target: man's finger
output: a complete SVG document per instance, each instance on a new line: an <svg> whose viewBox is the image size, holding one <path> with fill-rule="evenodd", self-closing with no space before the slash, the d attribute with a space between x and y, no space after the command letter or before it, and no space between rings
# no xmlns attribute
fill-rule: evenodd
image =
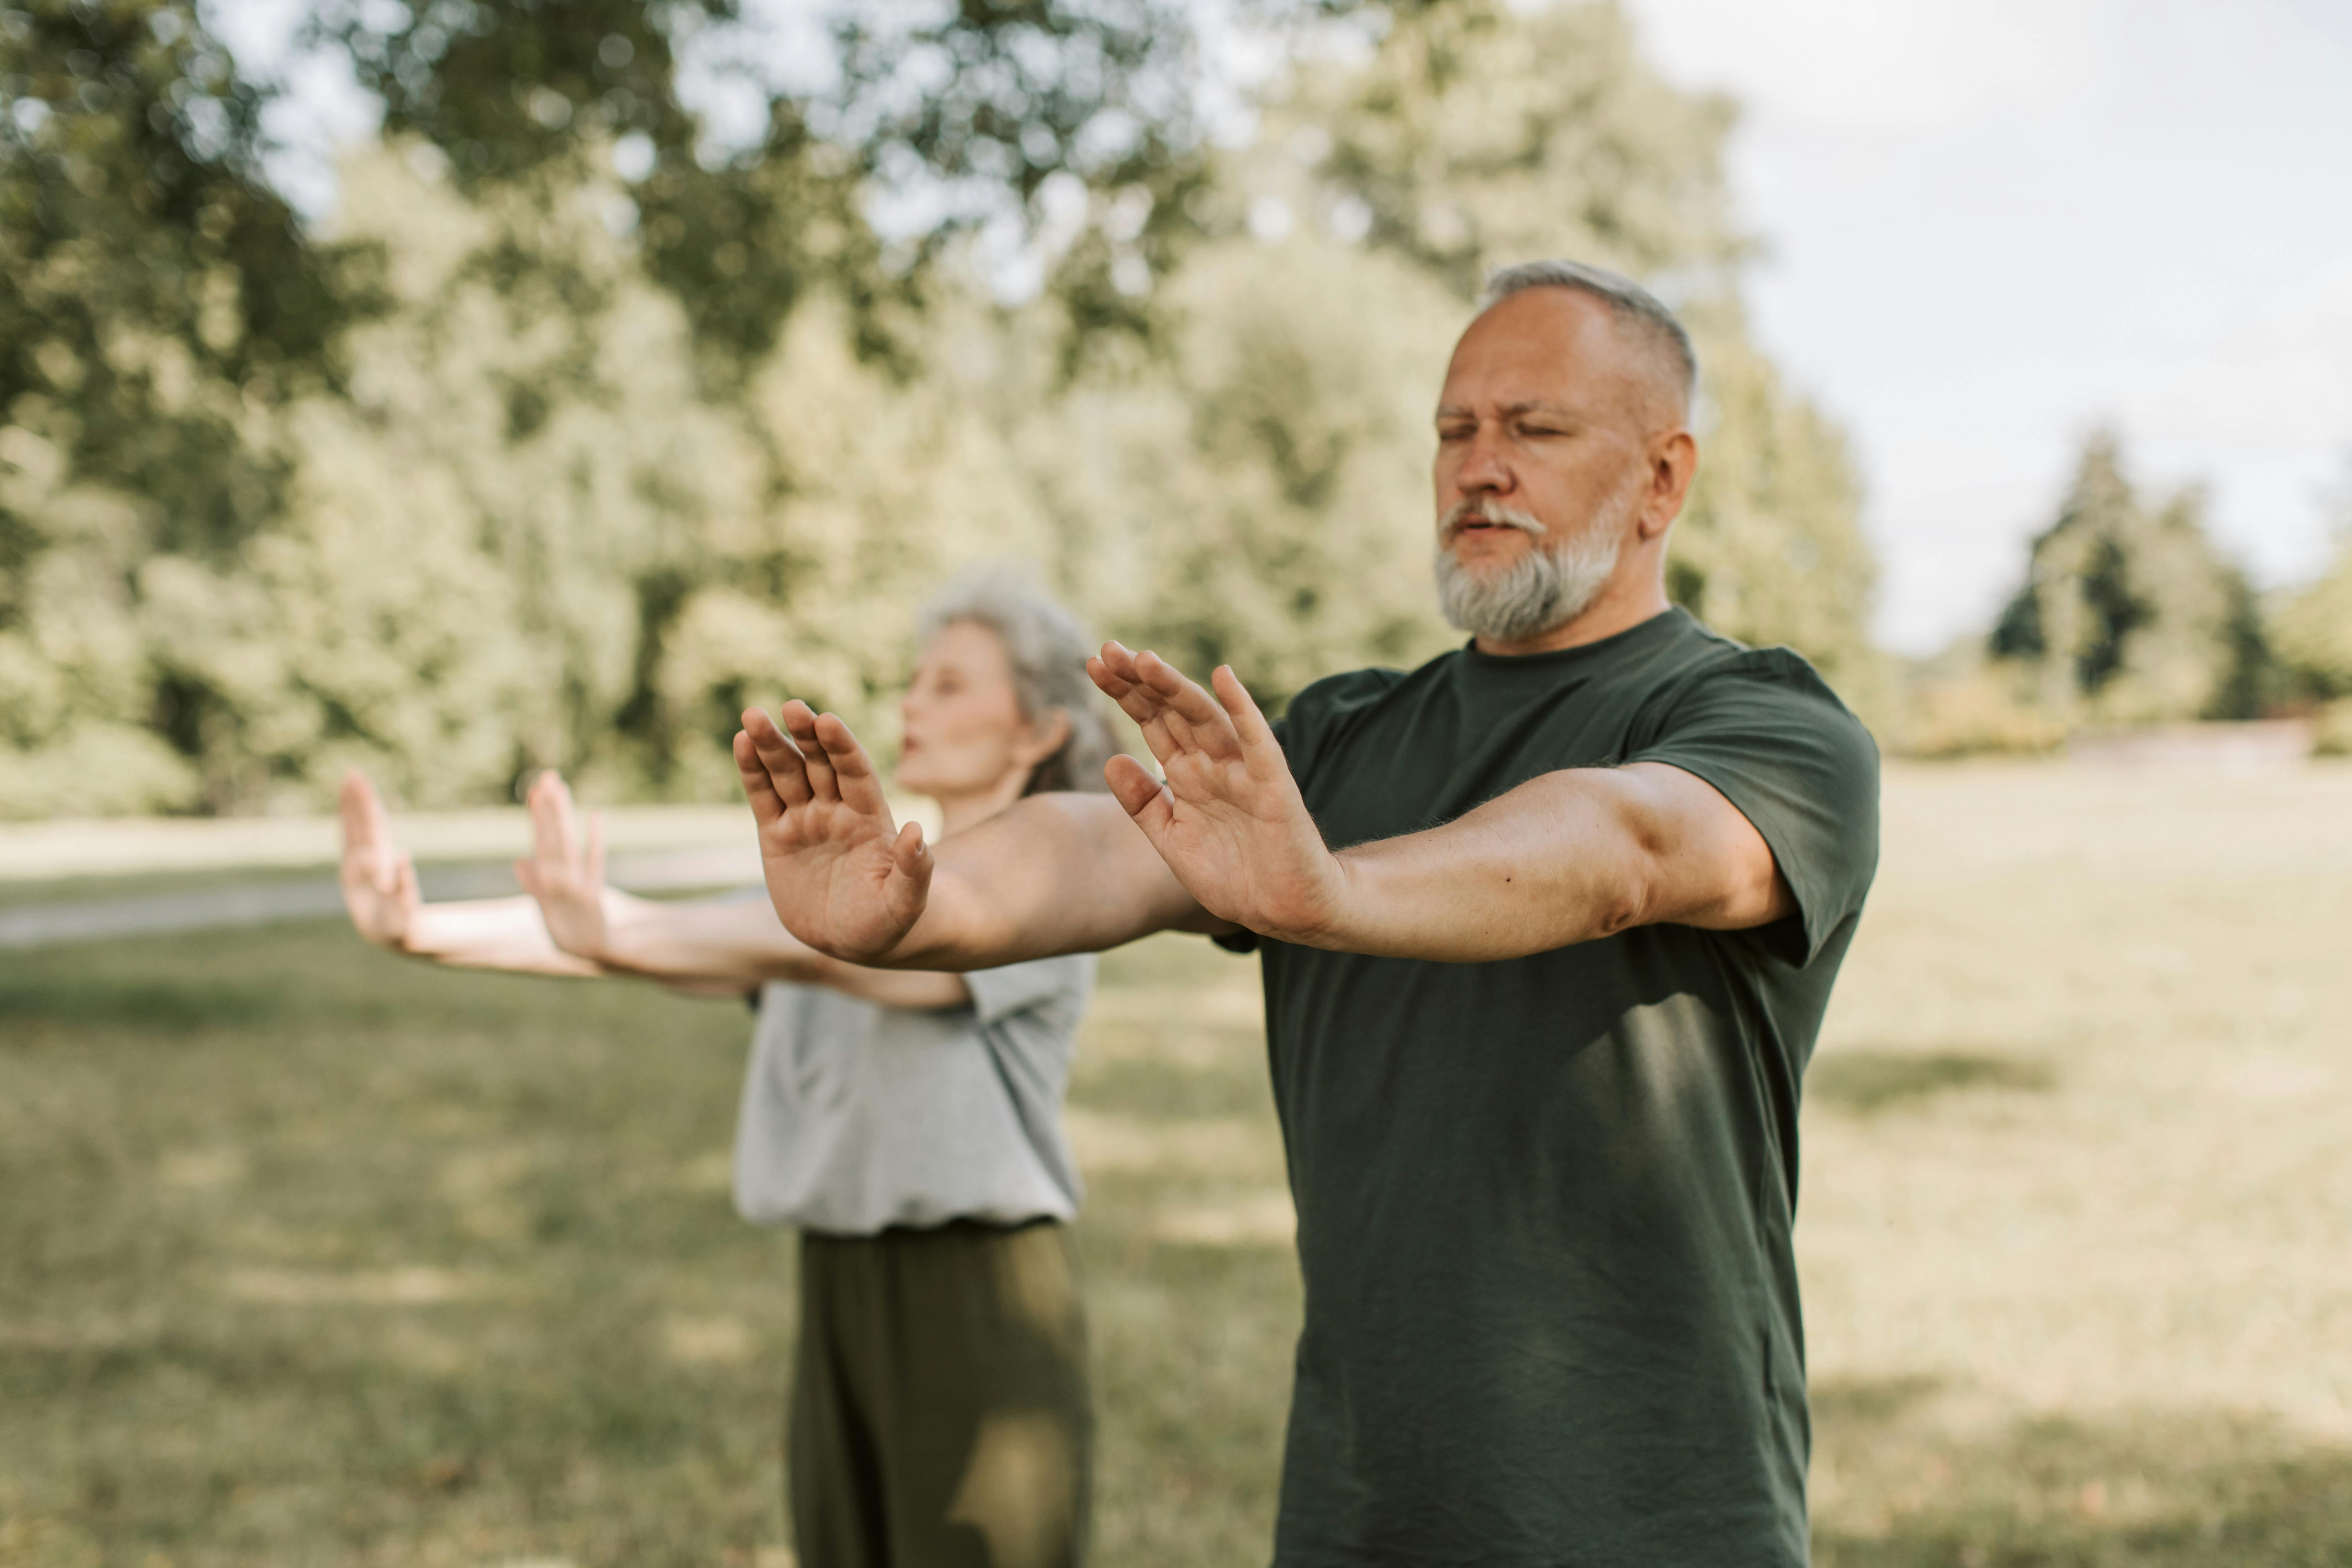
<svg viewBox="0 0 2352 1568"><path fill-rule="evenodd" d="M892 844L892 855L895 867L903 875L928 884L930 856L920 824L911 820L900 828Z"/></svg>
<svg viewBox="0 0 2352 1568"><path fill-rule="evenodd" d="M1131 684L1137 680L1133 652L1116 640L1110 640L1102 645L1098 657L1114 676Z"/></svg>
<svg viewBox="0 0 2352 1568"><path fill-rule="evenodd" d="M1130 756L1115 754L1105 766L1105 780L1115 796L1157 849L1172 813L1172 805L1160 780Z"/></svg>
<svg viewBox="0 0 2352 1568"><path fill-rule="evenodd" d="M1253 777L1267 776L1265 769L1287 772L1279 743L1260 709L1229 665L1220 665L1212 674L1211 681L1215 697L1232 721L1243 749L1243 753Z"/></svg>
<svg viewBox="0 0 2352 1568"><path fill-rule="evenodd" d="M796 699L785 702L779 711L779 721L801 754L803 771L814 799L822 803L839 799L839 790L835 770L817 734L817 715L805 702Z"/></svg>
<svg viewBox="0 0 2352 1568"><path fill-rule="evenodd" d="M1224 714L1204 689L1149 649L1137 657L1137 671L1142 681L1193 725L1223 726Z"/></svg>
<svg viewBox="0 0 2352 1568"><path fill-rule="evenodd" d="M765 772L782 807L789 808L808 805L813 797L803 755L769 715L758 708L745 710L742 721L758 765Z"/></svg>
<svg viewBox="0 0 2352 1568"><path fill-rule="evenodd" d="M1097 656L1111 683L1098 683L1129 717L1140 723L1149 721L1164 708L1164 701L1143 682L1136 668L1136 655L1115 641L1106 643Z"/></svg>
<svg viewBox="0 0 2352 1568"><path fill-rule="evenodd" d="M538 876L537 867L533 860L519 858L512 862L512 868L517 880L526 893L535 900L545 902L546 894Z"/></svg>
<svg viewBox="0 0 2352 1568"><path fill-rule="evenodd" d="M1171 711L1167 700L1143 681L1136 667L1136 656L1115 642L1106 643L1099 657L1110 683L1097 682L1129 718L1143 728L1149 741L1152 726L1163 722ZM1154 752L1164 764L1169 755L1153 742ZM1181 734L1171 738L1181 743Z"/></svg>
<svg viewBox="0 0 2352 1568"><path fill-rule="evenodd" d="M935 865L919 824L910 821L903 826L891 845L895 876L887 894L892 915L909 927L919 918L927 901Z"/></svg>
<svg viewBox="0 0 2352 1568"><path fill-rule="evenodd" d="M870 760L846 724L836 714L825 713L815 718L811 731L831 767L840 798L861 814L887 818L890 812Z"/></svg>
<svg viewBox="0 0 2352 1568"><path fill-rule="evenodd" d="M1137 669L1145 685L1160 696L1182 724L1182 739L1190 745L1220 758L1232 756L1239 752L1239 739L1224 710L1203 689L1149 650L1137 658Z"/></svg>
<svg viewBox="0 0 2352 1568"><path fill-rule="evenodd" d="M766 768L761 760L747 731L739 730L730 745L738 766L740 782L758 825L763 827L782 819L785 807Z"/></svg>
<svg viewBox="0 0 2352 1568"><path fill-rule="evenodd" d="M592 888L601 889L604 884L605 858L603 816L600 811L588 816L586 830L586 878Z"/></svg>
<svg viewBox="0 0 2352 1568"><path fill-rule="evenodd" d="M1132 684L1114 672L1103 656L1096 655L1087 659L1086 667L1090 679L1105 695L1118 702L1131 688Z"/></svg>

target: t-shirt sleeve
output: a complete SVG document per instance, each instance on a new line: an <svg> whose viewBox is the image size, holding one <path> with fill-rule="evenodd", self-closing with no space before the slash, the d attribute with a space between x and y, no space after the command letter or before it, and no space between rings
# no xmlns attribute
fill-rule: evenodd
<svg viewBox="0 0 2352 1568"><path fill-rule="evenodd" d="M970 991L977 1021L983 1026L997 1024L1015 1015L1032 1011L1066 1011L1073 1021L1082 1014L1091 992L1095 963L1093 954L1069 954L967 973L963 977Z"/></svg>
<svg viewBox="0 0 2352 1568"><path fill-rule="evenodd" d="M1624 759L1626 763L1665 763L1696 775L1713 786L1749 820L1764 838L1799 904L1799 915L1760 933L1778 956L1801 966L1811 963L1840 926L1859 913L1875 871L1878 849L1879 759L1874 741L1807 662L1790 651L1779 648L1746 651L1700 678L1680 694L1663 716L1655 739Z"/></svg>

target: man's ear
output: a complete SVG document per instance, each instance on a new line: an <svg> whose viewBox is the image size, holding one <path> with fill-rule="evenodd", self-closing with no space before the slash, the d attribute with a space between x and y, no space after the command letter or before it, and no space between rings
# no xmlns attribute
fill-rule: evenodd
<svg viewBox="0 0 2352 1568"><path fill-rule="evenodd" d="M1662 536L1677 518L1686 501L1697 466L1696 441L1687 429L1676 429L1654 441L1649 453L1649 489L1637 523L1641 536L1646 540Z"/></svg>

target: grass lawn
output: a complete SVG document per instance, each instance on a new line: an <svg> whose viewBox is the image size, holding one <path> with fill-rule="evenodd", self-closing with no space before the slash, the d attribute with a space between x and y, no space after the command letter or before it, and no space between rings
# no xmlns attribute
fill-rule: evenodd
<svg viewBox="0 0 2352 1568"><path fill-rule="evenodd" d="M782 1564L781 1418L792 1330L790 1241L732 1216L726 1163L748 1015L643 989L441 972L386 959L327 922L0 954L0 1564ZM1801 1227L1816 1412L1815 1552L1820 1565L2352 1565L2352 771L2242 778L2005 768L1897 772L1889 781L1886 867L1809 1085ZM1082 1231L1103 1419L1097 1561L1159 1568L1265 1560L1298 1300L1250 964L1170 937L1108 957L1070 1113L1093 1189Z"/></svg>

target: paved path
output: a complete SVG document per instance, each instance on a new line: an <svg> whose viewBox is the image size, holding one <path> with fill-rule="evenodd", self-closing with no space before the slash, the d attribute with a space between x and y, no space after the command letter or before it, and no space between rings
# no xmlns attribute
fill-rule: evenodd
<svg viewBox="0 0 2352 1568"><path fill-rule="evenodd" d="M0 908L0 950L19 950L72 942L324 917L343 912L335 875L323 871L315 877L282 877L268 880L226 881L184 891L95 898ZM614 856L607 871L614 886L646 893L756 885L760 876L755 848L748 844ZM520 892L509 865L502 863L420 867L420 882L427 900L509 896Z"/></svg>

